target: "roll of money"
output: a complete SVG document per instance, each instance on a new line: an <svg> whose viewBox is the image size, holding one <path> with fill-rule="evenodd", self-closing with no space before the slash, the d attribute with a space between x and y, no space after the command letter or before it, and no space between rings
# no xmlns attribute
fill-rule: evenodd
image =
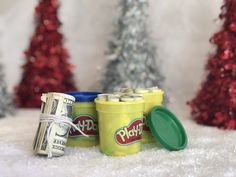
<svg viewBox="0 0 236 177"><path fill-rule="evenodd" d="M108 95L108 100L107 101L115 102L119 102L120 100L120 96L115 95L111 94Z"/></svg>
<svg viewBox="0 0 236 177"><path fill-rule="evenodd" d="M134 93L132 94L128 94L129 96L136 97L142 97L143 99L143 95L141 94Z"/></svg>
<svg viewBox="0 0 236 177"><path fill-rule="evenodd" d="M113 95L119 96L119 97L125 94L121 92L114 92Z"/></svg>
<svg viewBox="0 0 236 177"><path fill-rule="evenodd" d="M41 132L40 132L42 128L41 125L42 127L42 123L40 122L37 129L34 140L33 145L33 149L36 153L37 151L39 146L39 142L41 137ZM41 97L41 102L42 100L41 107L41 113L43 113L45 109L46 100L47 98L46 99L46 95L44 92Z"/></svg>
<svg viewBox="0 0 236 177"><path fill-rule="evenodd" d="M99 100L107 101L108 97L109 94L98 94L97 97Z"/></svg>
<svg viewBox="0 0 236 177"><path fill-rule="evenodd" d="M150 91L148 92L157 92L161 90L156 86L157 87L153 87L146 89Z"/></svg>
<svg viewBox="0 0 236 177"><path fill-rule="evenodd" d="M59 156L64 155L64 151L66 144L70 127L70 125L64 123L49 121L45 121L47 122L40 122L36 133L34 141L33 148L36 154L45 155L49 155L49 153L53 156ZM72 121L72 106L75 100L76 99L72 96L65 94L53 92L50 93L44 94L43 93L41 98L42 102L41 111L42 115L47 115L53 117L61 117L70 118ZM49 129L50 126L50 131Z"/></svg>
<svg viewBox="0 0 236 177"><path fill-rule="evenodd" d="M140 94L147 93L150 91L148 89L142 88L136 88L135 90L135 94L136 93Z"/></svg>
<svg viewBox="0 0 236 177"><path fill-rule="evenodd" d="M131 88L122 88L121 87L120 92L125 93L134 93L134 90Z"/></svg>
<svg viewBox="0 0 236 177"><path fill-rule="evenodd" d="M122 102L131 102L136 100L131 96L122 96L121 99Z"/></svg>

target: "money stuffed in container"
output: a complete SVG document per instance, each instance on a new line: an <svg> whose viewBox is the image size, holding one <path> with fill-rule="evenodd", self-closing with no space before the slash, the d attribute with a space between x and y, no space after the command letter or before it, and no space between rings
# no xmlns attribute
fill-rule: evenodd
<svg viewBox="0 0 236 177"><path fill-rule="evenodd" d="M41 112L40 119L38 127L33 144L33 149L36 154L45 155L49 157L60 156L64 155L64 151L66 144L68 136L69 131L72 125L73 127L76 126L72 124L72 108L75 98L69 95L60 93L51 92L46 94L42 94L41 101L42 101L41 108Z"/></svg>

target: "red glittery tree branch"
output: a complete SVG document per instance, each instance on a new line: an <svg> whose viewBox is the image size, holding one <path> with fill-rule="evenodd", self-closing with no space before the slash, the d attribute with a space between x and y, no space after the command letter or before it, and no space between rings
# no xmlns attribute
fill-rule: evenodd
<svg viewBox="0 0 236 177"><path fill-rule="evenodd" d="M40 97L42 93L47 92L62 92L76 90L73 80L73 77L71 72L72 66L68 61L69 56L67 50L63 46L63 36L58 30L61 24L57 16L58 12L58 0L41 0L35 10L36 22L36 28L35 33L32 37L29 48L25 53L26 58L26 62L23 66L23 76L18 87L16 87L16 104L20 107L39 107L41 103Z"/></svg>
<svg viewBox="0 0 236 177"><path fill-rule="evenodd" d="M202 83L202 87L195 98L188 103L192 109L192 116L198 123L207 125L220 127L228 129L236 129L236 0L225 0L225 3L222 7L222 11L220 15L220 19L224 21L222 28L218 33L214 34L212 38L210 39L211 43L215 44L217 48L215 55L211 55L206 66L206 69L208 73L206 81Z"/></svg>

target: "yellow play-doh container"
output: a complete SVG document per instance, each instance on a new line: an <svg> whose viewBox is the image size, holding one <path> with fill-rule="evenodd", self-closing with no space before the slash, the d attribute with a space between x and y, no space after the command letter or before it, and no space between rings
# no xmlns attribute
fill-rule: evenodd
<svg viewBox="0 0 236 177"><path fill-rule="evenodd" d="M154 106L162 105L164 92L160 89L154 92L143 93L142 96L143 94L145 104L144 109L144 122L142 138L142 143L146 144L147 143L152 143L156 142L156 141L153 136L149 128L147 121L147 116L151 110Z"/></svg>
<svg viewBox="0 0 236 177"><path fill-rule="evenodd" d="M141 150L141 141L142 135L143 121L144 101L140 100L129 102L114 102L95 99L96 107L98 114L99 129L100 149L101 152L107 155L114 156L122 156L137 153Z"/></svg>
<svg viewBox="0 0 236 177"><path fill-rule="evenodd" d="M73 128L71 128L67 142L67 146L76 147L90 147L95 146L99 144L98 125L97 116L97 112L95 106L94 100L97 96L98 92L67 92L67 94L74 96L76 100L73 106L72 110L72 114L73 122L84 134L88 135L88 137L83 136L80 132Z"/></svg>

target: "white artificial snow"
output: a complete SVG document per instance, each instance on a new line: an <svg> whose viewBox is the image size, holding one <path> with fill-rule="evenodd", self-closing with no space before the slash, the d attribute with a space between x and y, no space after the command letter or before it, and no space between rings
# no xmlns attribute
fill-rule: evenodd
<svg viewBox="0 0 236 177"><path fill-rule="evenodd" d="M27 110L23 109L17 111L17 116L0 119L0 176L3 177L113 177L149 177L153 176L166 177L236 177L236 143L235 139L236 133L235 131L220 130L220 129L198 125L188 119L184 119L182 122L186 129L189 141L187 148L181 151L177 151L171 152L167 150L158 148L154 145L148 145L144 146L143 151L137 154L123 157L111 157L101 154L98 147L86 148L67 148L64 156L50 159L42 156L37 156L33 154L32 148L32 144L34 136L38 123L40 110Z"/></svg>

